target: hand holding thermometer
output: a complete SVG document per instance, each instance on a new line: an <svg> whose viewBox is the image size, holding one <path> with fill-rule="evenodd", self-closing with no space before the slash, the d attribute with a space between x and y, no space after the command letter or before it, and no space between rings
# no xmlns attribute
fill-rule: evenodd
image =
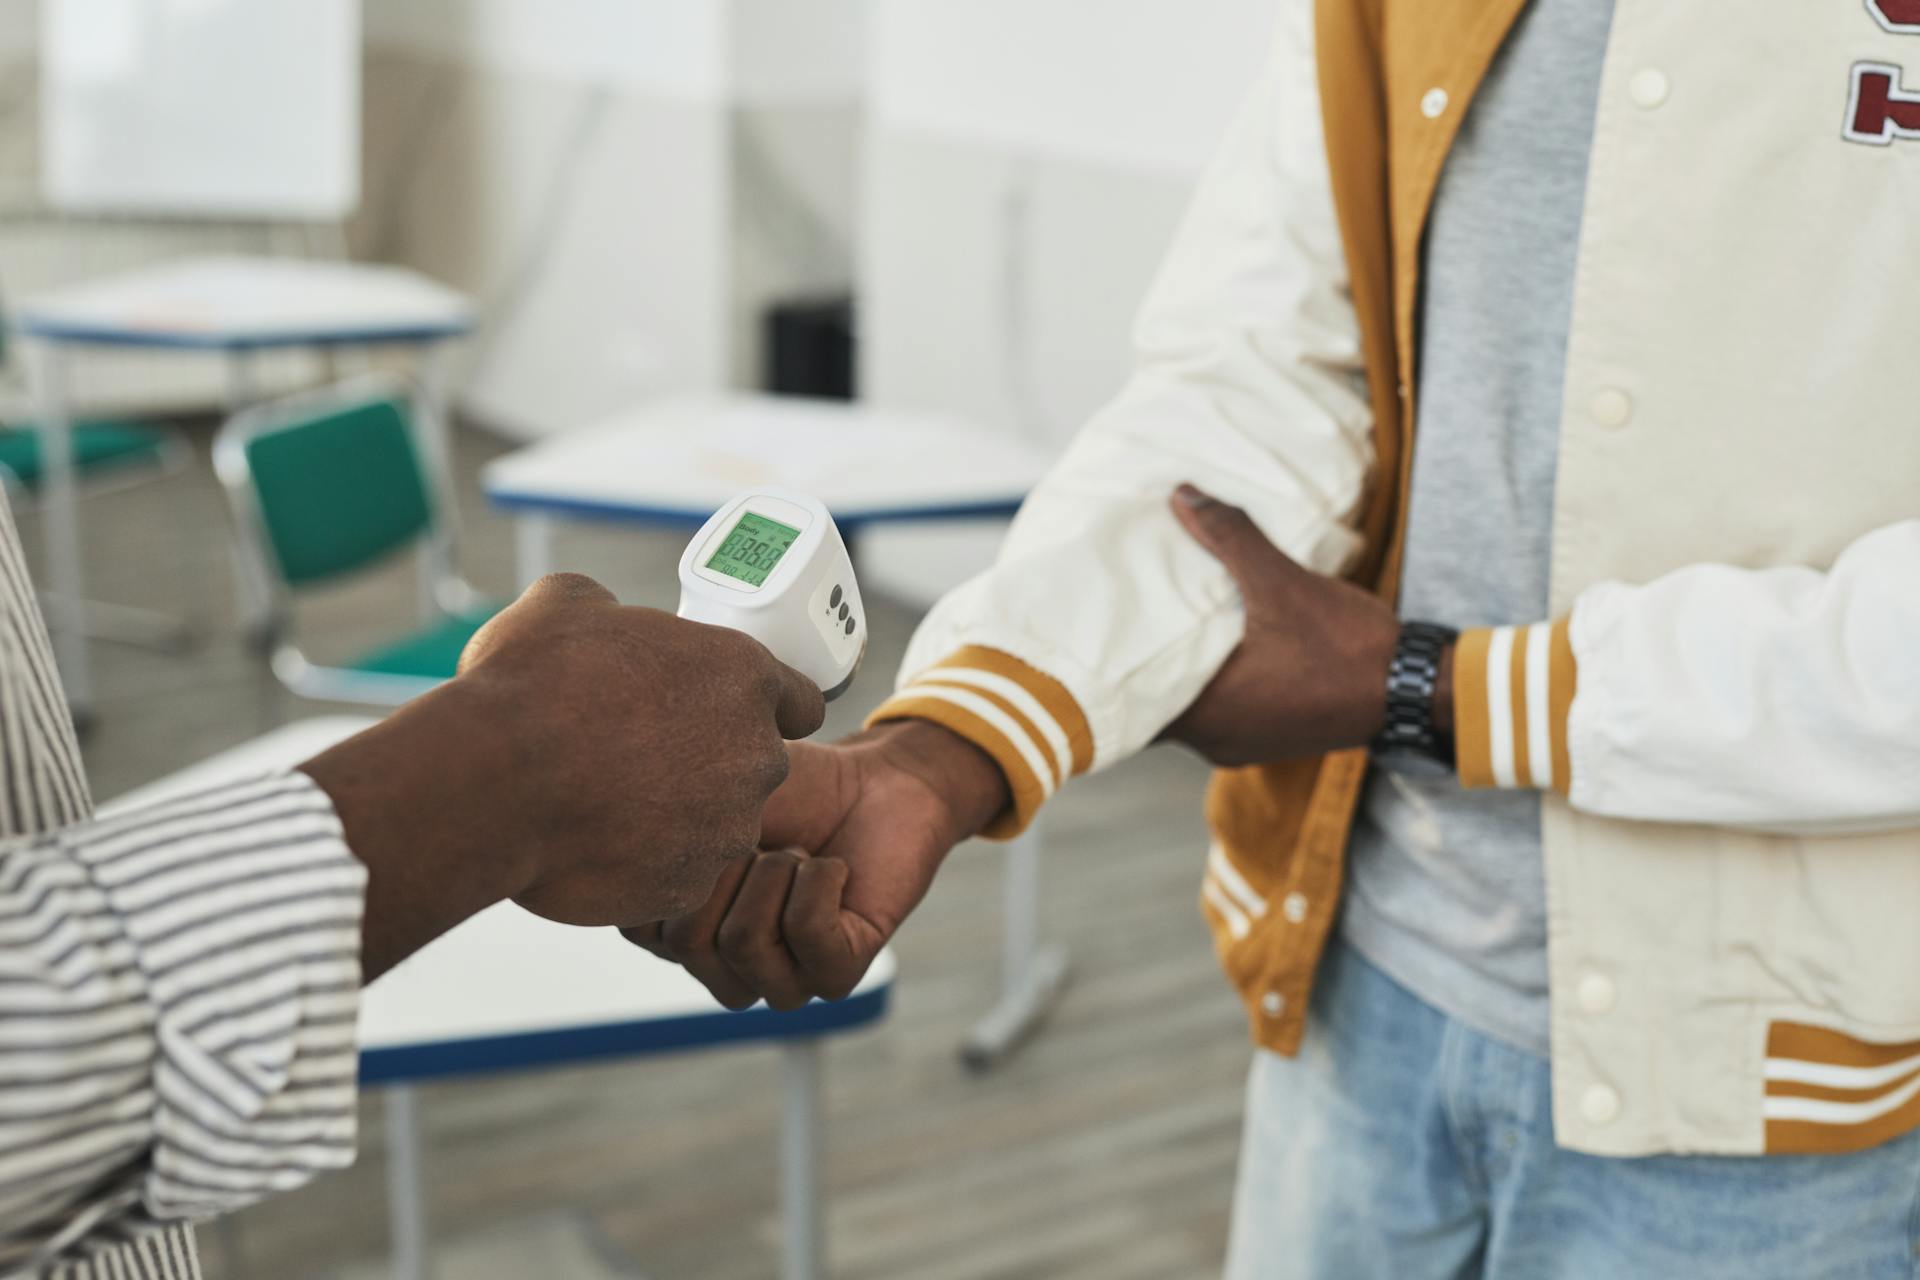
<svg viewBox="0 0 1920 1280"><path fill-rule="evenodd" d="M678 568L682 592L679 617L741 631L764 644L776 657L814 680L830 702L851 687L866 647L866 619L851 560L831 516L820 502L788 490L757 489L734 499L709 519L684 553Z"/></svg>

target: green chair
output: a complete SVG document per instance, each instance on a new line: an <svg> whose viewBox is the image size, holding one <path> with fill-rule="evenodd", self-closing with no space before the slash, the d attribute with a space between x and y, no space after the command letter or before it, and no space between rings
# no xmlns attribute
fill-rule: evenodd
<svg viewBox="0 0 1920 1280"><path fill-rule="evenodd" d="M122 420L83 420L72 423L68 431L77 495L85 500L185 472L192 463L192 449L180 431ZM81 625L86 633L97 638L178 651L190 646L194 635L191 622L122 604L82 599L79 603ZM0 483L16 513L33 511L46 475L40 434L31 424L15 422L0 427ZM6 366L11 354L8 327L0 320L0 370Z"/></svg>
<svg viewBox="0 0 1920 1280"><path fill-rule="evenodd" d="M143 424L120 421L78 421L69 428L75 479L83 484L98 476L120 477L133 470L158 467L173 469L184 467L190 453L178 433ZM16 491L37 495L44 475L40 438L30 424L13 424L0 429L0 477ZM0 369L6 366L12 354L11 331L0 322Z"/></svg>
<svg viewBox="0 0 1920 1280"><path fill-rule="evenodd" d="M69 429L74 468L81 483L96 477L117 477L131 469L177 465L185 452L178 436L158 428L129 422L109 421L75 422ZM40 436L31 427L10 427L0 431L0 467L19 489L37 495L44 473Z"/></svg>
<svg viewBox="0 0 1920 1280"><path fill-rule="evenodd" d="M214 466L233 508L241 569L253 593L260 633L277 679L292 692L309 698L387 706L404 702L453 676L464 645L502 606L483 601L454 570L454 547L439 468L423 458L406 391L384 382L302 396L242 412L221 428L214 445ZM430 606L423 626L337 666L311 661L292 636L295 598L391 562L408 550L420 552Z"/></svg>

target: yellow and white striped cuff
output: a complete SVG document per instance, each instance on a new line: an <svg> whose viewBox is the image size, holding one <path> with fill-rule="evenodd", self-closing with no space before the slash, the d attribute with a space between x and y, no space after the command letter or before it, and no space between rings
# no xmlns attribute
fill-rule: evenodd
<svg viewBox="0 0 1920 1280"><path fill-rule="evenodd" d="M1087 771L1093 760L1093 741L1089 724L1078 703L1060 682L1005 652L971 645L916 675L868 718L868 725L911 718L930 720L960 735L991 756L1007 776L1014 806L985 830L988 837L1006 839L1019 834L1065 781Z"/></svg>
<svg viewBox="0 0 1920 1280"><path fill-rule="evenodd" d="M1465 632L1456 645L1453 676L1456 749L1460 781L1468 788L1537 788L1569 793L1572 782L1568 743L1568 721L1577 686L1577 666L1570 639L1568 619L1559 622Z"/></svg>
<svg viewBox="0 0 1920 1280"><path fill-rule="evenodd" d="M1770 1026L1763 1072L1765 1091L1763 1104L1767 1154L1830 1154L1864 1150L1920 1127L1920 1042L1893 1043L1864 1040L1840 1030L1809 1024L1775 1022Z"/></svg>

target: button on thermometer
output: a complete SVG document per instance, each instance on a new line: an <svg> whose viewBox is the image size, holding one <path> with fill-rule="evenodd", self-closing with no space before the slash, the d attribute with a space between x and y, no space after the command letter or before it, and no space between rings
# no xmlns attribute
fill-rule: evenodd
<svg viewBox="0 0 1920 1280"><path fill-rule="evenodd" d="M866 647L866 619L850 556L829 513L819 501L780 489L759 489L736 498L709 519L683 555L679 568L682 618L741 631L761 642L779 659L811 678L831 701L847 690L858 672Z"/></svg>

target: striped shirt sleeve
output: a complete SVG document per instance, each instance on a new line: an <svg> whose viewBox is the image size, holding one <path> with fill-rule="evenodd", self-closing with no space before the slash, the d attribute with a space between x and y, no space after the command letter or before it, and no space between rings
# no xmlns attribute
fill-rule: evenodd
<svg viewBox="0 0 1920 1280"><path fill-rule="evenodd" d="M354 1152L360 928L367 872L349 850L330 800L305 774L287 771L230 784L138 810L0 844L0 1195L0 1268L82 1257L148 1224L227 1212L350 1163Z"/></svg>
<svg viewBox="0 0 1920 1280"><path fill-rule="evenodd" d="M1456 748L1460 781L1468 788L1538 789L1569 793L1573 783L1568 741L1569 720L1578 682L1578 669L1567 618L1551 623L1463 632L1456 646L1453 677Z"/></svg>
<svg viewBox="0 0 1920 1280"><path fill-rule="evenodd" d="M1080 705L1060 682L1011 655L993 648L965 647L909 679L868 720L869 725L912 718L930 720L962 736L993 758L1007 778L1013 805L983 833L991 838L1007 839L1020 833L1064 782L1088 771L1093 761L1093 735Z"/></svg>

